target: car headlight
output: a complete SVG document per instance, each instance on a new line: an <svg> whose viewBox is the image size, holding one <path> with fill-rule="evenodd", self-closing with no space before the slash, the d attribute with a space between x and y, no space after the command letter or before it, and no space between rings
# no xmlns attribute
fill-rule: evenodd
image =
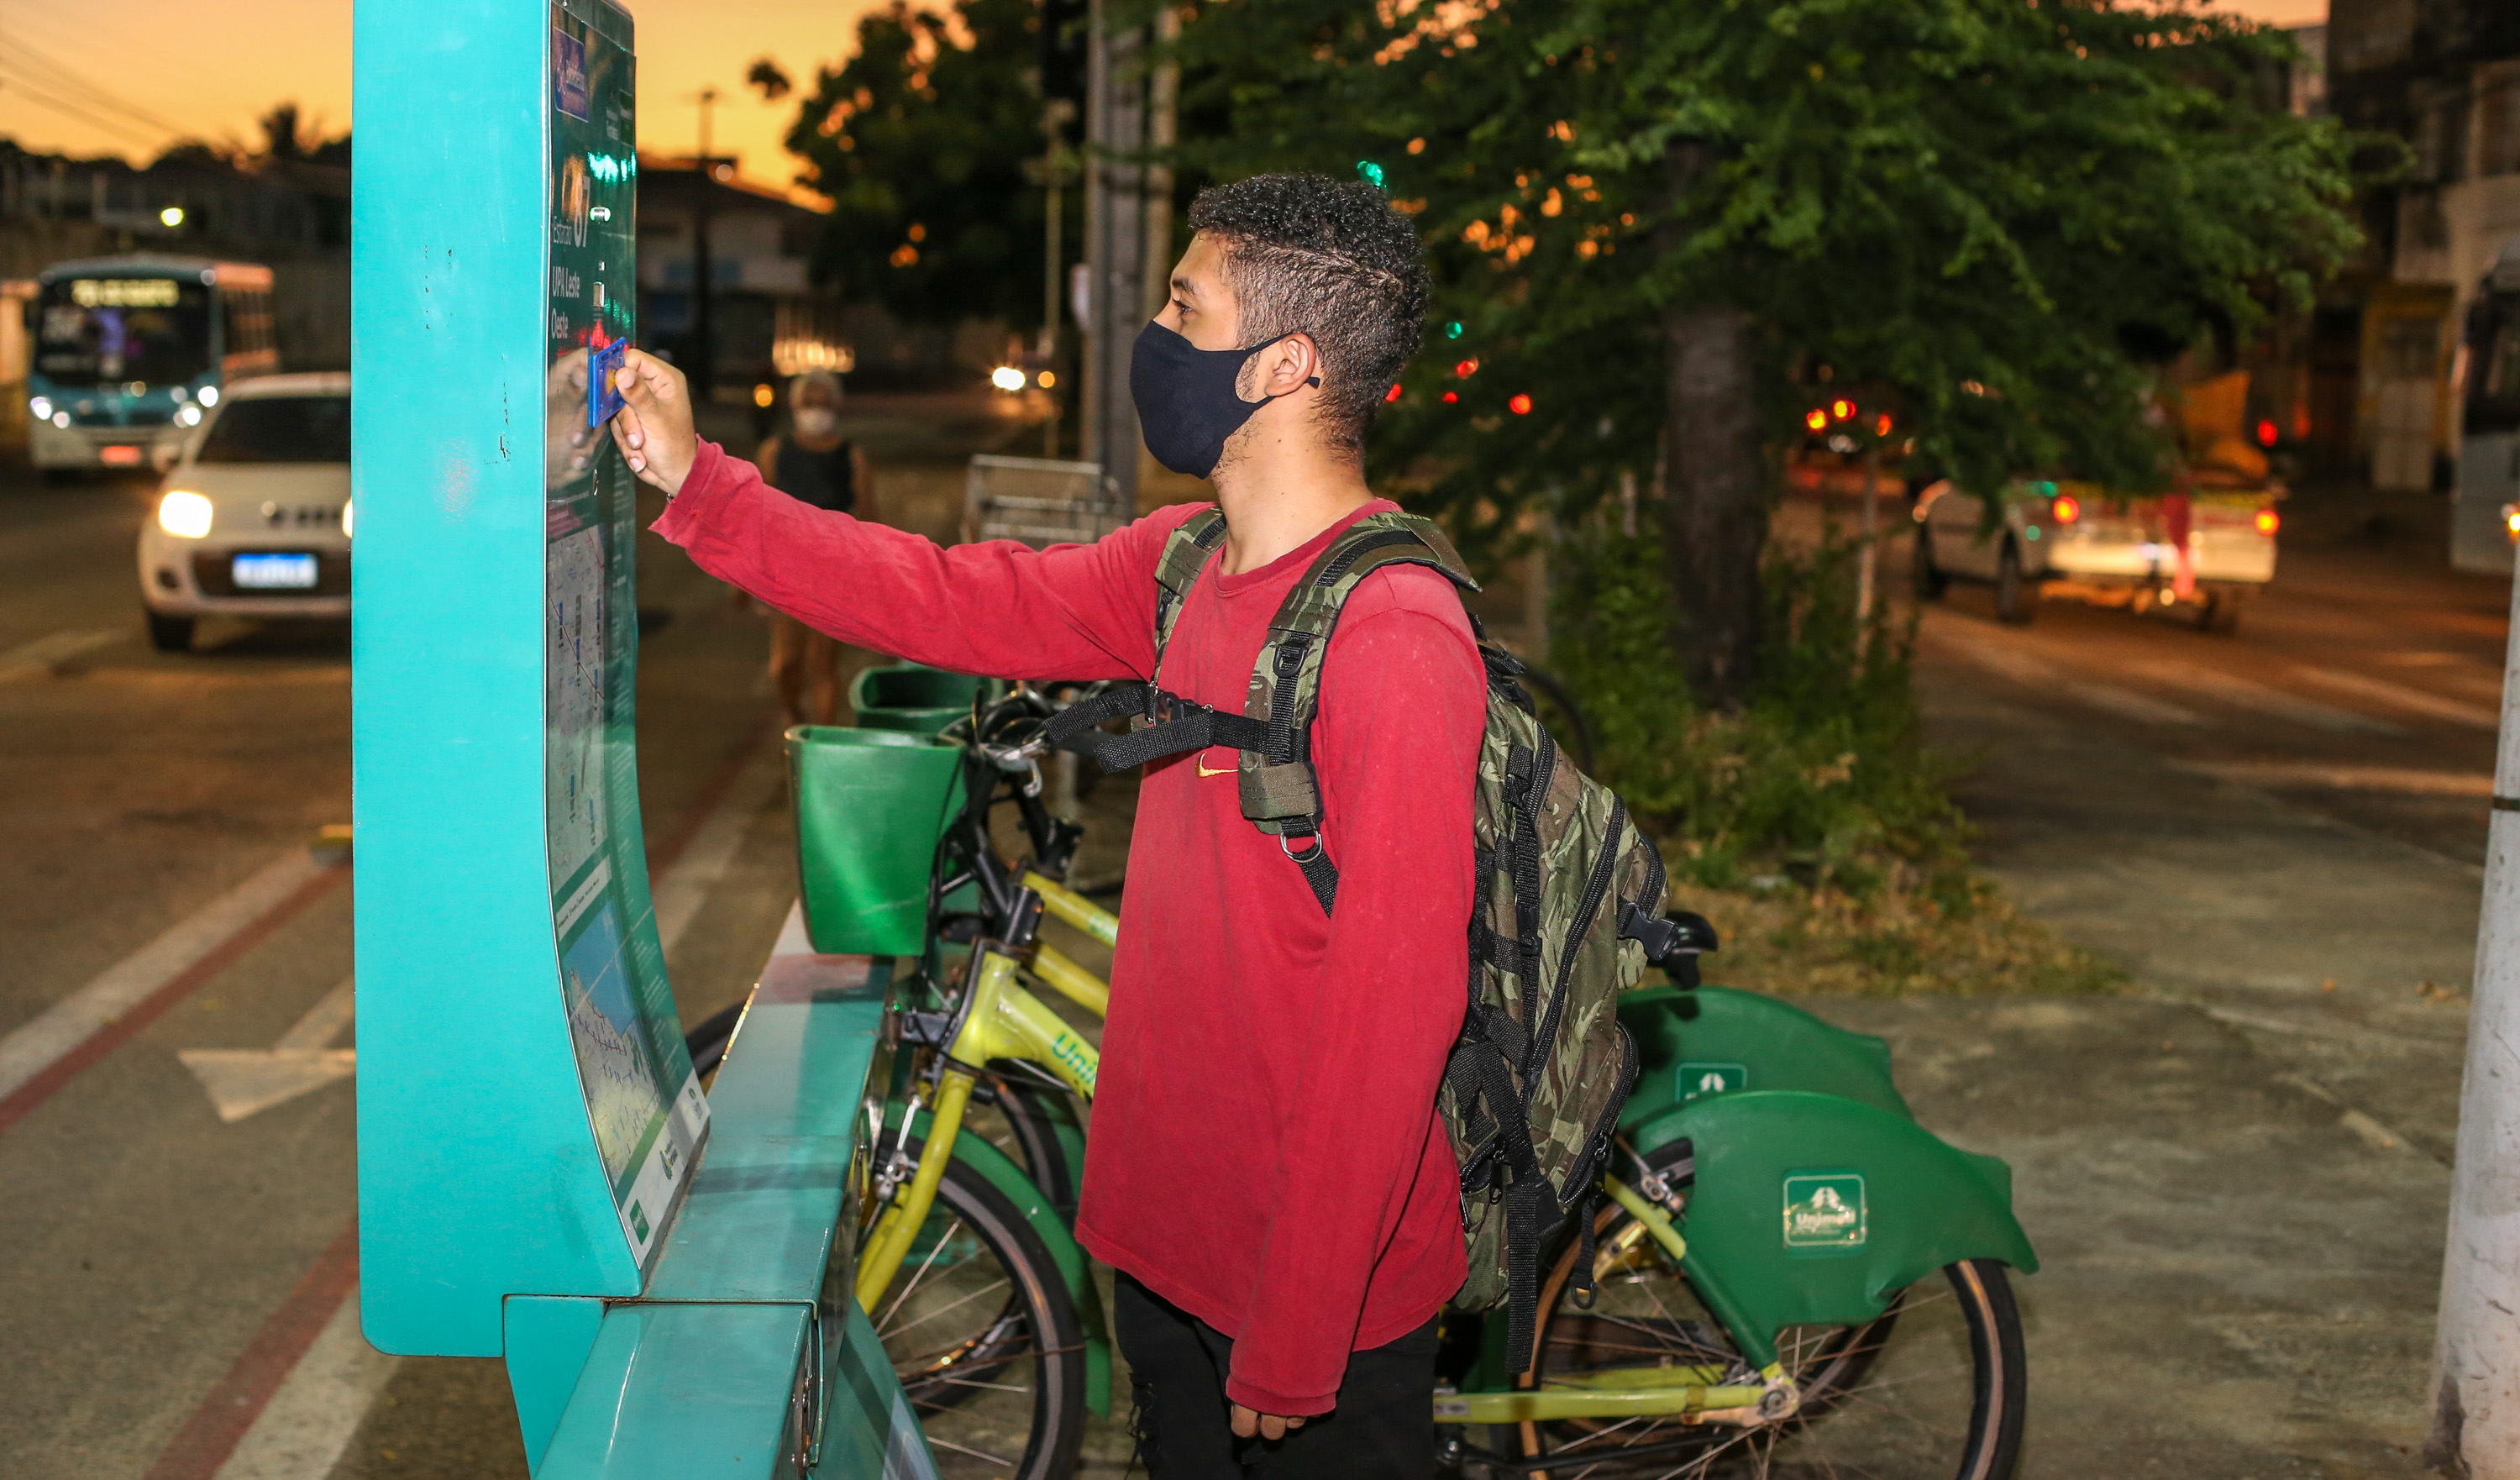
<svg viewBox="0 0 2520 1480"><path fill-rule="evenodd" d="M174 416L174 420L178 425L189 427L198 425L202 419L202 412L197 406L186 404L179 407Z"/></svg>
<svg viewBox="0 0 2520 1480"><path fill-rule="evenodd" d="M49 421L53 413L53 406L47 397L35 396L28 403L31 416L38 421Z"/></svg>
<svg viewBox="0 0 2520 1480"><path fill-rule="evenodd" d="M341 510L340 518L341 535L346 539L352 536L354 505L346 500Z"/></svg>
<svg viewBox="0 0 2520 1480"><path fill-rule="evenodd" d="M220 397L220 392L216 386L204 386L197 393L202 406L210 407L215 407Z"/></svg>
<svg viewBox="0 0 2520 1480"><path fill-rule="evenodd" d="M205 537L212 527L214 511L210 501L199 493L181 489L168 491L160 500L157 516L159 528L179 538L198 539Z"/></svg>

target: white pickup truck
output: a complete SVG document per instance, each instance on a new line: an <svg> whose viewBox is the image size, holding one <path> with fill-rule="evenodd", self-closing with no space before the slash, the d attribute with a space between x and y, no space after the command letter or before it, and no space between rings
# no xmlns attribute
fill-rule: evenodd
<svg viewBox="0 0 2520 1480"><path fill-rule="evenodd" d="M1918 600L1937 600L1955 578L1992 583L1997 612L2003 622L2027 622L2043 593L2139 610L2183 607L2201 629L2228 632L2235 625L2241 602L2274 576L2279 486L2197 486L2186 498L2185 529L2178 529L2176 499L2167 495L2125 496L2082 482L2017 479L2003 490L1995 518L1988 518L1984 501L1941 480L1922 490L1912 512L1918 526L1912 565Z"/></svg>

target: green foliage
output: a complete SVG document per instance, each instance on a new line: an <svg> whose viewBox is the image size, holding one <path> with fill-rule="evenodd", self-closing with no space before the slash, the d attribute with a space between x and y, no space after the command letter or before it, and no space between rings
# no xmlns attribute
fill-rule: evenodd
<svg viewBox="0 0 2520 1480"><path fill-rule="evenodd" d="M1039 10L1032 0L960 0L949 15L897 1L859 20L857 52L839 69L822 68L786 141L806 165L802 182L830 199L832 206L812 258L813 273L853 300L879 304L904 321L938 323L975 317L998 317L1021 329L1039 325L1042 309L1045 191L1027 179L1026 164L1044 155L1043 102L1036 84Z"/></svg>
<svg viewBox="0 0 2520 1480"><path fill-rule="evenodd" d="M1220 120L1185 146L1185 163L1225 177L1266 168L1383 167L1389 193L1423 224L1439 285L1432 319L1465 324L1460 340L1432 340L1380 427L1378 467L1404 469L1413 504L1449 516L1466 545L1500 537L1525 503L1591 508L1624 471L1650 472L1663 424L1660 316L1677 305L1724 303L1759 323L1772 443L1787 441L1804 403L1794 382L1823 363L1871 404L1887 393L1925 459L1980 488L2043 468L2138 488L2160 476L2159 443L2140 416L2157 362L2211 332L2241 336L2272 310L2299 306L2351 247L2349 138L2332 120L2294 118L2273 96L2272 75L2298 58L2282 33L2225 16L2077 0L1509 0L1369 6L1354 0L1209 1L1183 34L1187 116Z"/></svg>
<svg viewBox="0 0 2520 1480"><path fill-rule="evenodd" d="M1898 873L1954 911L1966 912L1974 898L1964 868L1963 824L1943 788L1947 776L1922 748L1911 676L1913 622L1894 628L1884 614L1859 625L1854 612L1853 546L1831 534L1808 553L1776 548L1767 561L1763 662L1746 703L1731 712L1698 708L1676 677L1667 636L1669 599L1653 542L1594 529L1567 537L1552 559L1552 661L1583 704L1596 736L1598 774L1657 830L1676 876L1692 885L1733 891L1785 884L1868 896Z"/></svg>

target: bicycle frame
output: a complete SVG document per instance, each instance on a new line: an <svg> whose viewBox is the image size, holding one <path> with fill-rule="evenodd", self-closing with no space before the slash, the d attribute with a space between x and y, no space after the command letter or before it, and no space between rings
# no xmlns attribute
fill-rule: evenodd
<svg viewBox="0 0 2520 1480"><path fill-rule="evenodd" d="M869 1311L893 1278L925 1220L960 1130L980 1065L1011 1059L1040 1066L1091 1102L1099 1070L1099 1052L1021 984L1022 963L997 942L976 944L939 1076L938 1095L917 1171L881 1212L861 1258L856 1295ZM1651 1367L1595 1371L1573 1379L1546 1379L1548 1385L1498 1391L1437 1391L1432 1398L1438 1423L1515 1424L1582 1417L1660 1417L1697 1423L1746 1425L1787 1418L1800 1404L1793 1383L1779 1365L1770 1365L1758 1384L1725 1383L1719 1368ZM1606 1193L1637 1220L1626 1239L1651 1238L1677 1267L1687 1254L1686 1243L1665 1206L1614 1178L1604 1177ZM1054 881L1027 871L1019 882L1039 897L1045 911L1108 944L1117 943L1117 917ZM1108 989L1102 979L1054 949L1034 942L1031 973L1099 1015L1106 1009Z"/></svg>

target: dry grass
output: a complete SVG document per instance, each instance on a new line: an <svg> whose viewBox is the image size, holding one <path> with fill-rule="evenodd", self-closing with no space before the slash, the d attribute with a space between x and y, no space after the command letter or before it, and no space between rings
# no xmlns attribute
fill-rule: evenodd
<svg viewBox="0 0 2520 1480"><path fill-rule="evenodd" d="M1703 964L1706 976L1726 986L1790 996L1822 995L1888 997L1912 995L2105 994L2121 989L2128 977L2120 968L2059 938L2046 925L2019 913L1992 883L1972 879L1953 908L1895 872L1883 886L1865 897L1786 883L1761 891L1697 892L1674 901L1714 920L1725 947Z"/></svg>

